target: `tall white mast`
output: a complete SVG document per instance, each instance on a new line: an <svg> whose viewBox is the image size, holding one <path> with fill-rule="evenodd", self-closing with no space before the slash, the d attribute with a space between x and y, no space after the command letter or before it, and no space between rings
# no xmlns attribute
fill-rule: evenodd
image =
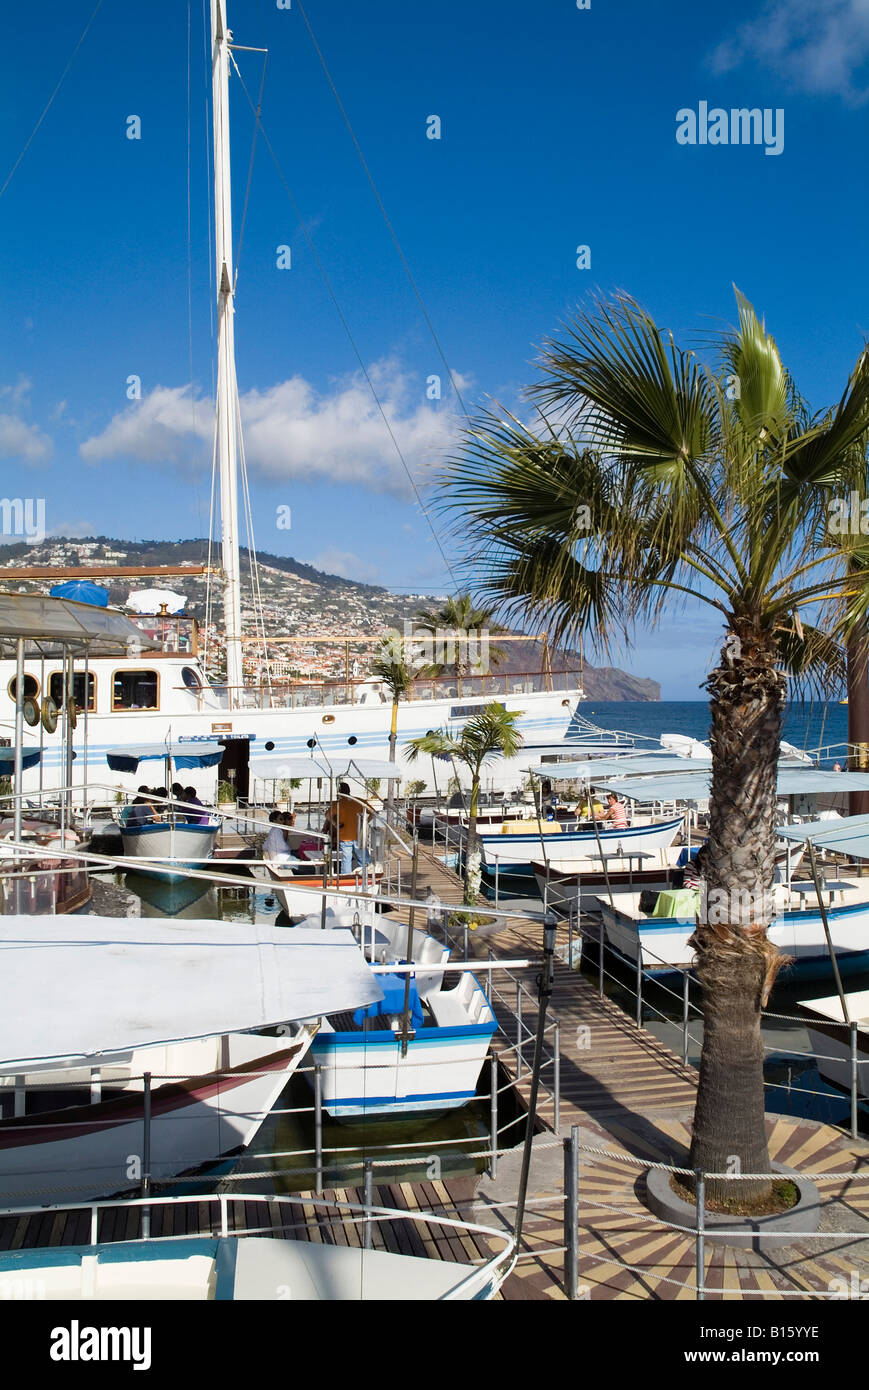
<svg viewBox="0 0 869 1390"><path fill-rule="evenodd" d="M216 271L218 308L218 358L216 436L220 486L222 534L222 562L224 573L224 624L230 708L241 703L241 688L243 684L238 516L236 409L236 388L234 346L234 293L232 245L229 108L229 33L226 20L226 0L211 0L213 118Z"/></svg>

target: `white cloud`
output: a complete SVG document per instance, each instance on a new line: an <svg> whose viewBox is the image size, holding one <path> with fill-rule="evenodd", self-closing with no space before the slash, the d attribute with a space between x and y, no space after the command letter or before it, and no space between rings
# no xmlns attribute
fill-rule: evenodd
<svg viewBox="0 0 869 1390"><path fill-rule="evenodd" d="M21 373L14 385L4 385L0 390L0 397L9 400L13 408L17 410L23 406L29 405L32 384L31 380Z"/></svg>
<svg viewBox="0 0 869 1390"><path fill-rule="evenodd" d="M333 547L319 552L310 563L314 568L323 572L359 582L377 582L380 571L378 566L363 560L353 552L342 551Z"/></svg>
<svg viewBox="0 0 869 1390"><path fill-rule="evenodd" d="M861 104L869 97L869 0L770 0L758 17L738 27L734 36L718 46L711 59L713 69L721 73L730 71L749 61L772 70L788 80L799 90L816 95L837 95L853 106Z"/></svg>
<svg viewBox="0 0 869 1390"><path fill-rule="evenodd" d="M141 400L133 403L114 417L102 433L87 440L80 447L81 456L90 464L117 458L131 459L146 463L162 463L176 466L191 463L196 455L201 455L203 441L211 441L213 427L211 403L193 399L187 387L168 388L158 386Z"/></svg>
<svg viewBox="0 0 869 1390"><path fill-rule="evenodd" d="M375 492L410 497L413 491L380 411L361 372L336 381L330 391L321 392L299 375L261 391L251 390L240 401L248 467L271 479L318 478L337 483L355 483ZM190 462L212 438L211 404L200 397L194 403L187 388L159 387L114 417L104 431L81 445L81 456L91 464L115 457L175 465ZM376 363L369 371L387 420L414 478L420 482L431 465L440 463L456 442L460 425L459 416L446 405L434 410L420 382L403 371L394 360Z"/></svg>
<svg viewBox="0 0 869 1390"><path fill-rule="evenodd" d="M29 424L17 415L0 413L0 457L21 459L29 464L38 464L46 461L52 453L52 441L37 425Z"/></svg>

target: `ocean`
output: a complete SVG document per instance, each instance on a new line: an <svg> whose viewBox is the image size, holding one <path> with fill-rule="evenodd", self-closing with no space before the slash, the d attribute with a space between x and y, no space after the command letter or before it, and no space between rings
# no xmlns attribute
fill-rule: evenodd
<svg viewBox="0 0 869 1390"><path fill-rule="evenodd" d="M709 733L709 706L703 701L665 702L588 701L581 703L580 711L583 716L607 731L643 735L657 742L663 733L678 733L706 741ZM791 703L787 709L783 738L800 749L812 753L822 749L820 766L830 768L836 760L845 764L848 706L817 701ZM640 738L639 747L645 746Z"/></svg>

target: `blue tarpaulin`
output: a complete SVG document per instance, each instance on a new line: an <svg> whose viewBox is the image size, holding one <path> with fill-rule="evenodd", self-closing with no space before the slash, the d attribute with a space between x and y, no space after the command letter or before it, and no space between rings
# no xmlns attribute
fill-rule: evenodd
<svg viewBox="0 0 869 1390"><path fill-rule="evenodd" d="M374 1017L384 1015L402 1015L404 1008L404 998L405 982L403 976L379 976L378 981L384 996L382 1000L363 1008L357 1009L353 1015L354 1022L361 1027L365 1017ZM409 1000L410 1024L415 1029L421 1029L424 1025L424 1017L415 982L412 978L410 982Z"/></svg>
<svg viewBox="0 0 869 1390"><path fill-rule="evenodd" d="M68 599L98 607L107 607L109 602L109 590L88 580L78 579L68 581L51 587L49 591L50 597Z"/></svg>
<svg viewBox="0 0 869 1390"><path fill-rule="evenodd" d="M182 743L174 742L169 744L133 745L128 748L115 748L106 751L108 766L114 771L135 773L141 761L164 760L170 756L173 765L177 770L211 767L220 763L224 751L222 746L215 742L201 743Z"/></svg>

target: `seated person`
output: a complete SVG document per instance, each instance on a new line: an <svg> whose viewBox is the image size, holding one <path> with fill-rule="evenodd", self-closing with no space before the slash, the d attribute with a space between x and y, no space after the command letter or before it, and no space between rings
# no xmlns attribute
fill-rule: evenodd
<svg viewBox="0 0 869 1390"><path fill-rule="evenodd" d="M282 860L290 853L282 821L282 812L273 809L269 816L270 828L265 838L262 849L264 859Z"/></svg>
<svg viewBox="0 0 869 1390"><path fill-rule="evenodd" d="M143 785L138 788L138 795L122 814L122 822L125 827L133 827L154 821L154 810L150 800L149 790L148 786Z"/></svg>
<svg viewBox="0 0 869 1390"><path fill-rule="evenodd" d="M183 790L183 799L188 809L186 818L188 823L195 824L207 824L210 818L207 813L204 813L204 807L202 814L189 810L190 806L201 807L204 805L198 797L194 788L190 786Z"/></svg>
<svg viewBox="0 0 869 1390"><path fill-rule="evenodd" d="M608 822L611 827L618 830L627 829L629 824L625 805L614 792L607 792L607 806L601 820Z"/></svg>
<svg viewBox="0 0 869 1390"><path fill-rule="evenodd" d="M585 799L580 801L577 805L575 811L576 819L583 820L601 819L604 815L604 808L596 799L592 799L591 795L586 795Z"/></svg>

